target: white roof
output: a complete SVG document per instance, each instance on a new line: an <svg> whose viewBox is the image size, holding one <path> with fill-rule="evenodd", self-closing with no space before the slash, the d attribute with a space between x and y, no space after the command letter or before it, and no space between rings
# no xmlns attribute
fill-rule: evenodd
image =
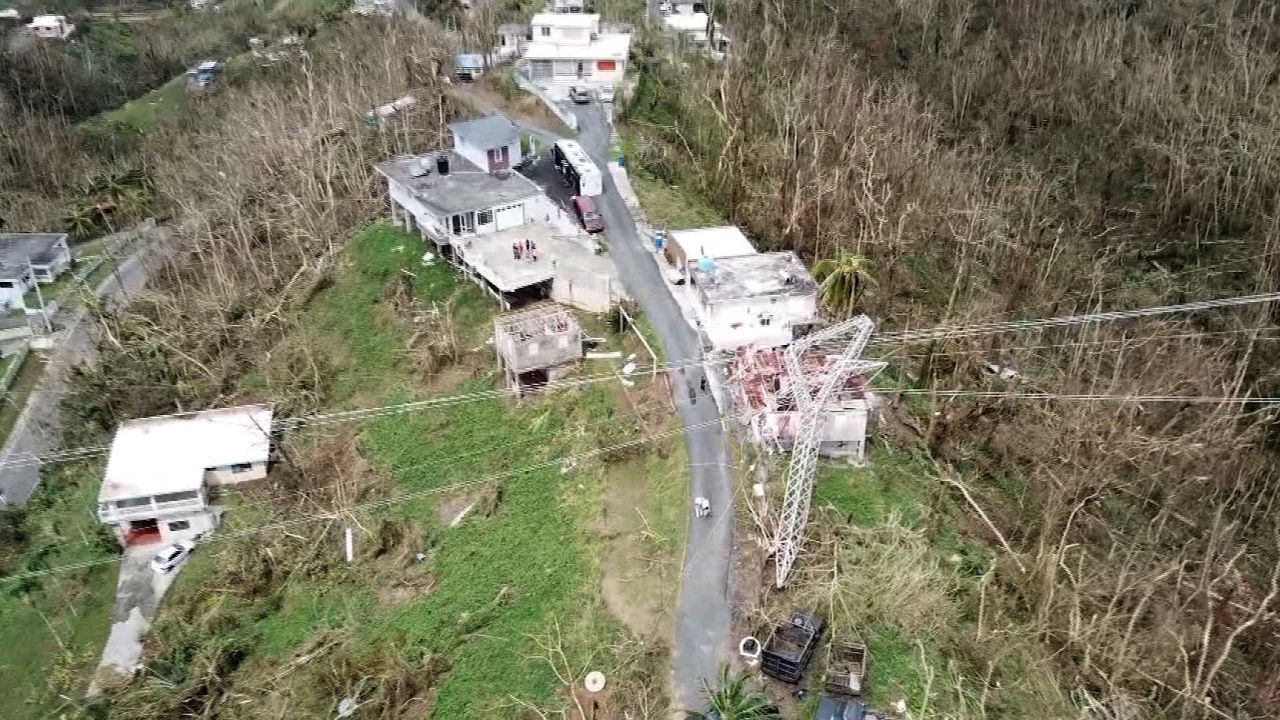
<svg viewBox="0 0 1280 720"><path fill-rule="evenodd" d="M679 31L705 31L707 27L708 16L704 13L694 13L692 14L677 14L669 15L664 18L664 23L670 27Z"/></svg>
<svg viewBox="0 0 1280 720"><path fill-rule="evenodd" d="M527 44L523 57L527 59L582 59L586 60L601 59L624 60L628 57L631 36L628 34L602 34L589 43L541 42L536 39Z"/></svg>
<svg viewBox="0 0 1280 720"><path fill-rule="evenodd" d="M677 243L684 251L686 259L692 262L702 257L719 258L756 254L757 250L737 226L718 226L688 230L672 231L670 235L672 242Z"/></svg>
<svg viewBox="0 0 1280 720"><path fill-rule="evenodd" d="M42 15L33 17L30 25L35 26L39 25L50 26L66 22L66 17L61 15Z"/></svg>
<svg viewBox="0 0 1280 720"><path fill-rule="evenodd" d="M530 22L531 26L544 25L565 28L595 28L598 24L601 17L597 14L569 13L540 13L533 16Z"/></svg>
<svg viewBox="0 0 1280 720"><path fill-rule="evenodd" d="M261 404L131 420L122 423L116 431L99 495L100 502L199 489L206 469L244 463L266 462L269 458L272 405Z"/></svg>

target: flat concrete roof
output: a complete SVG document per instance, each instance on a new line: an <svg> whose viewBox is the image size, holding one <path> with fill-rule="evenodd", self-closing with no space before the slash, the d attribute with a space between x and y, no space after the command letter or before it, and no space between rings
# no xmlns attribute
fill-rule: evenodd
<svg viewBox="0 0 1280 720"><path fill-rule="evenodd" d="M733 257L753 254L757 252L754 246L738 227L730 225L673 231L669 234L671 241L679 246L683 251L687 260L694 261L704 256L712 258Z"/></svg>
<svg viewBox="0 0 1280 720"><path fill-rule="evenodd" d="M578 278L584 283L604 277L617 275L609 256L595 253L597 241L590 235L571 235L552 225L542 222L533 222L486 235L454 239L453 246L463 260L501 292L508 293L556 278L572 281ZM525 258L517 259L513 256L512 245L527 239L536 244L538 260Z"/></svg>
<svg viewBox="0 0 1280 720"><path fill-rule="evenodd" d="M546 42L539 42L536 36L534 40L529 42L523 54L524 59L574 59L589 60L606 59L624 62L629 52L631 34L609 34L601 33L590 43L574 43L558 41Z"/></svg>
<svg viewBox="0 0 1280 720"><path fill-rule="evenodd" d="M19 269L26 269L29 262L36 265L45 265L54 261L57 254L54 245L68 237L66 233L0 233L0 271L6 278Z"/></svg>
<svg viewBox="0 0 1280 720"><path fill-rule="evenodd" d="M545 12L536 14L531 18L530 25L544 25L567 28L592 28L598 26L600 19L600 15L587 13L551 13Z"/></svg>
<svg viewBox="0 0 1280 720"><path fill-rule="evenodd" d="M517 172L510 171L501 176L485 172L452 149L445 149L419 155L401 156L376 164L377 170L387 178L408 189L415 198L442 214L449 214L482 209L513 202L541 194L537 186ZM442 155L448 158L450 169L447 175L440 175L436 168L436 159Z"/></svg>
<svg viewBox="0 0 1280 720"><path fill-rule="evenodd" d="M770 252L715 259L710 270L704 270L696 263L692 265L690 275L699 295L706 303L777 296L800 296L816 294L818 285L796 254L792 252Z"/></svg>
<svg viewBox="0 0 1280 720"><path fill-rule="evenodd" d="M103 481L99 494L99 502L194 490L201 486L205 469L268 461L270 453L270 436L273 411L269 403L129 420L120 425L113 440Z"/></svg>

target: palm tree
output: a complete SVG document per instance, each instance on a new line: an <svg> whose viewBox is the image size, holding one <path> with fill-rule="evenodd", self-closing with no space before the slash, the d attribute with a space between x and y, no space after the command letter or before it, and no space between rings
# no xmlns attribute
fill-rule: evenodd
<svg viewBox="0 0 1280 720"><path fill-rule="evenodd" d="M704 718L708 720L781 720L782 716L778 709L769 704L763 696L747 688L748 676L746 672L733 673L726 664L721 669L719 689L713 690L704 679L703 686L708 701L709 709L705 714L689 713L689 718Z"/></svg>
<svg viewBox="0 0 1280 720"><path fill-rule="evenodd" d="M837 249L835 258L822 259L814 265L813 272L815 279L819 281L822 302L831 312L842 318L851 315L865 291L876 284L873 276L874 264L867 258L847 252L843 249Z"/></svg>

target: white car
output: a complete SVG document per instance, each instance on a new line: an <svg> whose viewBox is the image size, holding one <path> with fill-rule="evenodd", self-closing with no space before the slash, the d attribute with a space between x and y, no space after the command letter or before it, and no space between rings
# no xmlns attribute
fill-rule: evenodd
<svg viewBox="0 0 1280 720"><path fill-rule="evenodd" d="M151 561L152 570L161 574L167 574L172 571L190 556L195 548L195 543L185 540L166 547L156 554Z"/></svg>
<svg viewBox="0 0 1280 720"><path fill-rule="evenodd" d="M613 87L602 87L597 90L597 98L599 102L606 103L613 103L615 92Z"/></svg>

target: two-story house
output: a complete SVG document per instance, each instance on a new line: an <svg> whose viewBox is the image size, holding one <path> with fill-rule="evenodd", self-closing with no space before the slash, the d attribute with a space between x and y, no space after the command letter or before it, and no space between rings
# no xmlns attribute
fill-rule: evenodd
<svg viewBox="0 0 1280 720"><path fill-rule="evenodd" d="M46 39L66 40L74 33L76 26L68 21L66 17L61 15L42 15L33 17L32 21L25 26L26 32L31 35Z"/></svg>
<svg viewBox="0 0 1280 720"><path fill-rule="evenodd" d="M453 139L454 151L473 164L490 173L512 169L522 163L521 130L508 118L500 113L449 124Z"/></svg>
<svg viewBox="0 0 1280 720"><path fill-rule="evenodd" d="M489 171L477 165L454 149L443 149L423 154L398 157L379 163L376 169L386 178L394 224L414 225L443 252L451 252L450 246L462 239L496 232L555 216L559 211L536 185L517 172L506 170ZM486 157L493 148L483 148Z"/></svg>
<svg viewBox="0 0 1280 720"><path fill-rule="evenodd" d="M98 499L98 519L111 526L122 546L187 540L216 526L220 509L209 504L208 490L212 486L230 485L265 478L270 460L272 416L272 406L263 404L130 420L121 424L115 433Z"/></svg>
<svg viewBox="0 0 1280 720"><path fill-rule="evenodd" d="M629 32L609 32L601 28L600 15L580 13L550 12L535 15L530 22L531 33L523 54L523 70L532 82L549 89L563 89L573 85L610 86L622 81L625 72L631 37Z"/></svg>
<svg viewBox="0 0 1280 720"><path fill-rule="evenodd" d="M38 283L47 284L54 282L61 273L71 266L72 260L66 234L54 233L0 233L0 303L6 309L25 309L24 295Z"/></svg>
<svg viewBox="0 0 1280 720"><path fill-rule="evenodd" d="M793 341L797 329L814 323L818 318L818 285L794 252L772 252L718 258L702 257L690 271L697 316L702 329L716 349L730 351L749 347L768 348L785 345Z"/></svg>

